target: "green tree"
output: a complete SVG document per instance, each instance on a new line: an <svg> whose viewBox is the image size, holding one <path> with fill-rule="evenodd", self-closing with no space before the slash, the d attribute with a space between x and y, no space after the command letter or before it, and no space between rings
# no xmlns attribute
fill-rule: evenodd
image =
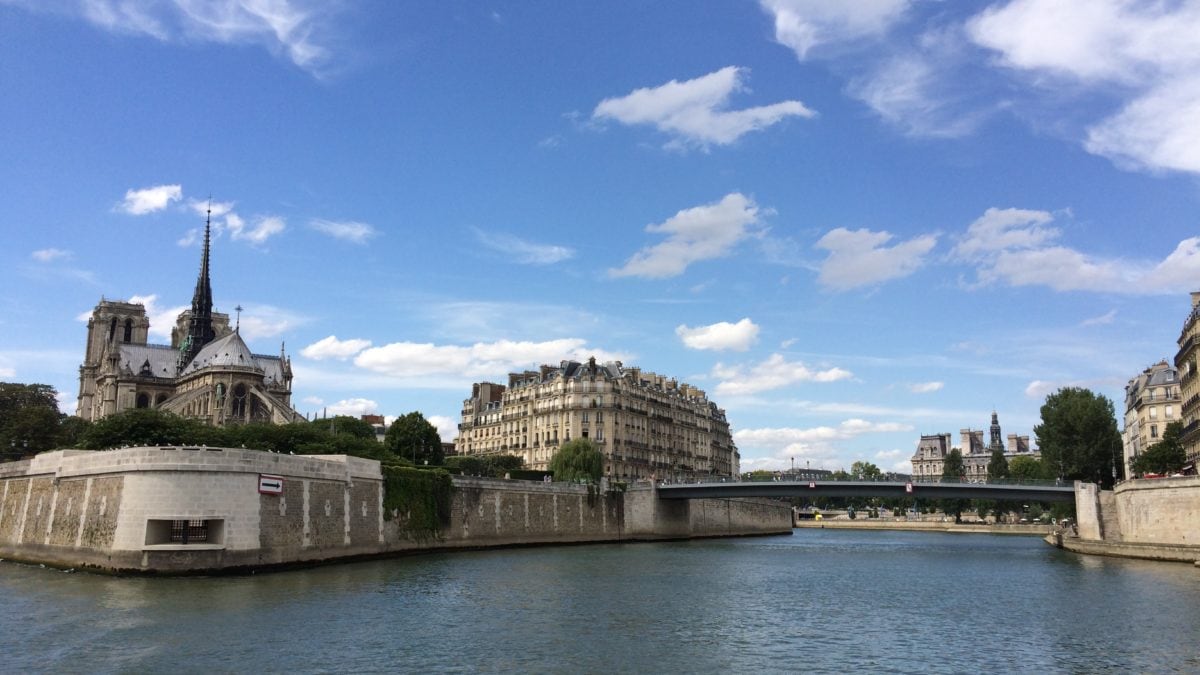
<svg viewBox="0 0 1200 675"><path fill-rule="evenodd" d="M1008 465L1008 474L1011 479L1020 480L1044 480L1054 477L1048 473L1048 469L1044 462L1034 457L1022 456L1016 456Z"/></svg>
<svg viewBox="0 0 1200 675"><path fill-rule="evenodd" d="M590 439L579 438L563 443L550 460L549 469L554 475L555 481L580 482L598 482L602 474L604 461L602 453Z"/></svg>
<svg viewBox="0 0 1200 675"><path fill-rule="evenodd" d="M38 384L0 383L0 459L18 459L23 456L35 454L58 447L60 421L64 416L58 411L57 394L54 388L48 385Z"/></svg>
<svg viewBox="0 0 1200 675"><path fill-rule="evenodd" d="M452 469L458 469L463 475L472 476L501 477L512 471L519 470L524 466L524 460L520 457L509 455L466 455L464 456L454 456L445 458L445 467Z"/></svg>
<svg viewBox="0 0 1200 675"><path fill-rule="evenodd" d="M882 473L878 466L866 461L857 461L852 464L850 472L851 475L858 479L865 480L876 480L881 477Z"/></svg>
<svg viewBox="0 0 1200 675"><path fill-rule="evenodd" d="M942 477L944 483L960 483L966 473L961 451L957 448L953 448L947 455L944 461ZM944 513L954 516L956 524L961 522L961 514L968 506L970 500L960 499L942 499L941 504Z"/></svg>
<svg viewBox="0 0 1200 675"><path fill-rule="evenodd" d="M80 445L87 449L106 449L130 446L178 445L225 445L220 431L207 426L198 421L184 418L156 409L144 408L128 410L105 417L92 424L82 435Z"/></svg>
<svg viewBox="0 0 1200 675"><path fill-rule="evenodd" d="M1082 388L1068 387L1049 395L1041 409L1041 423L1034 428L1043 461L1063 479L1094 481L1104 487L1112 487L1112 472L1119 468L1114 455L1122 445L1112 402L1106 397Z"/></svg>
<svg viewBox="0 0 1200 675"><path fill-rule="evenodd" d="M364 439L375 440L375 432L373 427L368 423L358 418L344 415L338 415L333 417L314 419L310 424L314 427L335 436L345 434Z"/></svg>
<svg viewBox="0 0 1200 675"><path fill-rule="evenodd" d="M1151 446L1131 462L1131 470L1138 474L1152 473L1161 474L1169 474L1179 471L1186 462L1186 455L1183 447L1179 441L1181 429L1181 423L1177 421L1168 424L1159 442Z"/></svg>
<svg viewBox="0 0 1200 675"><path fill-rule="evenodd" d="M444 454L436 427L429 423L420 412L411 412L396 419L387 430L384 444L388 450L399 457L411 460L415 464L427 463L431 465L441 465L444 460Z"/></svg>
<svg viewBox="0 0 1200 675"><path fill-rule="evenodd" d="M1009 464L1002 449L997 448L992 451L987 468L987 474L989 481L1008 478L1009 476Z"/></svg>

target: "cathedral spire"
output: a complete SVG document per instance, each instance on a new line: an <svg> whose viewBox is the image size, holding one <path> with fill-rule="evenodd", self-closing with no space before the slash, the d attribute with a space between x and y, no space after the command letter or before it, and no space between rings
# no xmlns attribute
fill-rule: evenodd
<svg viewBox="0 0 1200 675"><path fill-rule="evenodd" d="M212 323L212 295L210 277L211 206L211 198L207 211L201 265L192 301L188 333L183 343L180 347L179 370L187 366L201 349L215 338L215 332Z"/></svg>

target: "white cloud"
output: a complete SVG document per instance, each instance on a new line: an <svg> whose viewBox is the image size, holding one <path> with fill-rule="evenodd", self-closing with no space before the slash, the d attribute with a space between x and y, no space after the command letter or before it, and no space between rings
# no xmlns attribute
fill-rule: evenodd
<svg viewBox="0 0 1200 675"><path fill-rule="evenodd" d="M744 318L736 323L723 322L692 328L680 324L675 331L687 348L699 350L724 350L745 351L758 340L759 327L748 318Z"/></svg>
<svg viewBox="0 0 1200 675"><path fill-rule="evenodd" d="M240 333L246 341L278 337L308 322L308 318L284 309L269 305L245 304L240 320Z"/></svg>
<svg viewBox="0 0 1200 675"><path fill-rule="evenodd" d="M867 74L851 79L846 92L865 103L884 120L911 136L942 138L957 138L973 132L984 118L984 114L978 111L965 110L946 89L957 79L951 71L957 63L957 57L941 53L912 52L894 56L883 61Z"/></svg>
<svg viewBox="0 0 1200 675"><path fill-rule="evenodd" d="M854 418L846 420L835 426L823 426L808 428L769 428L743 429L734 433L734 439L744 457L743 470L755 468L782 469L789 468L792 461L813 465L817 468L845 467L837 447L844 442L867 434L912 432L913 427L907 424L890 422L880 423ZM747 456L763 453L768 456L752 458Z"/></svg>
<svg viewBox="0 0 1200 675"><path fill-rule="evenodd" d="M162 210L166 208L173 202L179 201L182 197L182 187L176 184L144 188L136 190L132 189L127 191L123 200L116 208L132 215L142 215Z"/></svg>
<svg viewBox="0 0 1200 675"><path fill-rule="evenodd" d="M354 221L334 221L322 219L314 219L309 222L310 228L333 237L359 244L364 244L373 237L377 236L378 232L374 227L368 224Z"/></svg>
<svg viewBox="0 0 1200 675"><path fill-rule="evenodd" d="M337 415L359 417L365 414L374 414L378 409L378 402L363 398L352 398L342 400L324 407L329 415L333 416Z"/></svg>
<svg viewBox="0 0 1200 675"><path fill-rule="evenodd" d="M372 345L371 341L363 339L340 340L333 334L301 349L301 354L309 359L320 360L331 359L346 360Z"/></svg>
<svg viewBox="0 0 1200 675"><path fill-rule="evenodd" d="M1196 36L1200 34L1200 3L1192 1L1167 3L1136 3L1123 0L1015 0L1004 5L990 7L967 23L967 32L978 45L999 53L999 63L1015 71L1031 74L1035 83L1050 87L1066 81L1087 90L1120 97L1126 103L1118 113L1091 126L1084 145L1088 151L1134 167L1200 173L1200 47Z"/></svg>
<svg viewBox="0 0 1200 675"><path fill-rule="evenodd" d="M35 250L31 253L31 257L35 260L42 263L49 263L58 260L66 260L72 258L74 254L70 251L54 248Z"/></svg>
<svg viewBox="0 0 1200 675"><path fill-rule="evenodd" d="M16 369L9 367L0 367L0 378L14 378L16 375Z"/></svg>
<svg viewBox="0 0 1200 675"><path fill-rule="evenodd" d="M641 249L628 260L622 268L608 270L613 277L633 276L656 279L678 276L692 263L725 256L750 233L750 226L759 223L759 209L753 200L739 193L730 193L719 202L681 210L663 223L646 225L646 232L667 234L667 239L659 244Z"/></svg>
<svg viewBox="0 0 1200 675"><path fill-rule="evenodd" d="M1102 315L1095 317L1089 318L1081 322L1081 327L1091 327L1103 325L1109 325L1113 323L1117 315L1117 310L1114 309Z"/></svg>
<svg viewBox="0 0 1200 675"><path fill-rule="evenodd" d="M307 396L302 399L302 402L308 405L313 406L321 406L324 404L324 400L319 397L313 396Z"/></svg>
<svg viewBox="0 0 1200 675"><path fill-rule="evenodd" d="M574 249L558 245L532 243L506 233L491 233L475 228L476 239L484 246L508 257L519 264L540 265L549 265L573 258L575 254Z"/></svg>
<svg viewBox="0 0 1200 675"><path fill-rule="evenodd" d="M944 388L944 382L938 381L929 381L931 382L915 383L909 386L910 391L917 394L928 393L939 391Z"/></svg>
<svg viewBox="0 0 1200 675"><path fill-rule="evenodd" d="M902 17L911 0L855 0L851 2L830 2L826 0L760 0L760 4L774 19L776 41L792 49L800 60L805 59L809 51L818 45L847 41L881 34Z"/></svg>
<svg viewBox="0 0 1200 675"><path fill-rule="evenodd" d="M749 132L763 129L792 116L813 117L816 113L798 101L785 101L769 105L735 110L727 110L729 98L735 92L743 90L742 80L745 69L729 66L704 76L682 82L674 80L658 87L638 89L623 97L604 99L593 110L593 119L612 119L627 125L649 124L674 137L668 147L681 148L691 146L706 148L710 145L728 145Z"/></svg>
<svg viewBox="0 0 1200 675"><path fill-rule="evenodd" d="M854 231L838 228L825 234L814 246L830 251L828 257L822 262L817 279L823 286L836 290L844 290L873 285L910 275L924 263L924 257L936 245L937 235L922 235L889 247L885 246L894 236L887 232L874 232L864 229Z"/></svg>
<svg viewBox="0 0 1200 675"><path fill-rule="evenodd" d="M990 208L970 226L951 253L960 263L973 265L976 269L978 286L1001 283L1013 286L1044 286L1059 291L1089 291L1141 295L1189 292L1200 275L1200 237L1185 239L1162 261L1151 261L1096 257L1056 243L1061 234L1060 229L1048 227L1054 216L1044 211Z"/></svg>
<svg viewBox="0 0 1200 675"><path fill-rule="evenodd" d="M253 227L247 227L245 220L235 213L231 212L225 215L223 228L230 232L231 239L247 241L254 245L260 245L271 237L284 231L286 224L282 218L275 216L255 216Z"/></svg>
<svg viewBox="0 0 1200 675"><path fill-rule="evenodd" d="M133 304L142 304L145 308L150 324L148 332L150 336L156 336L165 340L170 340L171 331L175 326L179 314L186 310L190 309L190 305L183 305L172 307L159 307L157 294L135 295L129 298L129 302ZM86 318L91 318L91 313L87 312Z"/></svg>
<svg viewBox="0 0 1200 675"><path fill-rule="evenodd" d="M326 45L331 27L329 16L341 3L320 2L316 0L163 0L142 2L126 0L16 0L31 10L53 11L77 17L112 33L148 36L167 43L211 42L230 45L259 44L274 53L282 54L296 65L319 75L332 56Z"/></svg>
<svg viewBox="0 0 1200 675"><path fill-rule="evenodd" d="M503 340L466 346L403 342L392 343L363 350L354 360L355 365L367 370L395 377L408 377L428 375L452 375L464 377L498 377L511 371L536 367L542 364L555 364L564 359L583 361L594 355L599 362L624 359L621 355L587 347L584 339L566 338L541 342Z"/></svg>
<svg viewBox="0 0 1200 675"><path fill-rule="evenodd" d="M232 212L236 202L216 202L193 199L188 199L188 207L201 216L219 218L227 214Z"/></svg>
<svg viewBox="0 0 1200 675"><path fill-rule="evenodd" d="M741 396L776 389L802 382L812 382L825 383L851 378L852 373L843 369L834 367L824 370L813 370L800 362L789 362L777 352L761 362L748 367L740 365L727 366L719 363L713 368L712 376L720 380L714 391L718 394Z"/></svg>
<svg viewBox="0 0 1200 675"><path fill-rule="evenodd" d="M1062 385L1051 382L1039 380L1033 380L1027 386L1024 391L1025 395L1030 398L1038 399L1042 399L1051 393L1058 390Z"/></svg>
<svg viewBox="0 0 1200 675"><path fill-rule="evenodd" d="M440 437L443 442L453 442L459 433L457 428L458 420L446 416L438 415L429 415L425 419L436 428Z"/></svg>

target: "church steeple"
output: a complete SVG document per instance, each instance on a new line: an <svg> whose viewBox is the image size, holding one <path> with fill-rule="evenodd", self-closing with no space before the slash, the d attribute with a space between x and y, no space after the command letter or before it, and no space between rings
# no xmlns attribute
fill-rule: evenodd
<svg viewBox="0 0 1200 675"><path fill-rule="evenodd" d="M180 347L180 356L178 366L180 372L186 367L203 347L215 338L215 333L212 320L212 293L209 273L210 269L211 204L207 212L201 265L192 301L188 333Z"/></svg>
<svg viewBox="0 0 1200 675"><path fill-rule="evenodd" d="M993 410L991 418L989 451L993 451L997 450L1004 451L1004 444L1001 433L1001 428L998 419L997 413Z"/></svg>

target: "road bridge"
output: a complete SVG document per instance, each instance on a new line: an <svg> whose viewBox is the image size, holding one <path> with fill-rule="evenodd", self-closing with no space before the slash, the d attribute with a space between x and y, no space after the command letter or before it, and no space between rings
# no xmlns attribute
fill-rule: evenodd
<svg viewBox="0 0 1200 675"><path fill-rule="evenodd" d="M1036 481L959 482L865 481L804 480L794 481L728 481L722 482L677 483L661 485L657 487L659 499L683 499L749 497L867 497L937 499L974 499L1049 502L1073 502L1075 498L1073 485Z"/></svg>

